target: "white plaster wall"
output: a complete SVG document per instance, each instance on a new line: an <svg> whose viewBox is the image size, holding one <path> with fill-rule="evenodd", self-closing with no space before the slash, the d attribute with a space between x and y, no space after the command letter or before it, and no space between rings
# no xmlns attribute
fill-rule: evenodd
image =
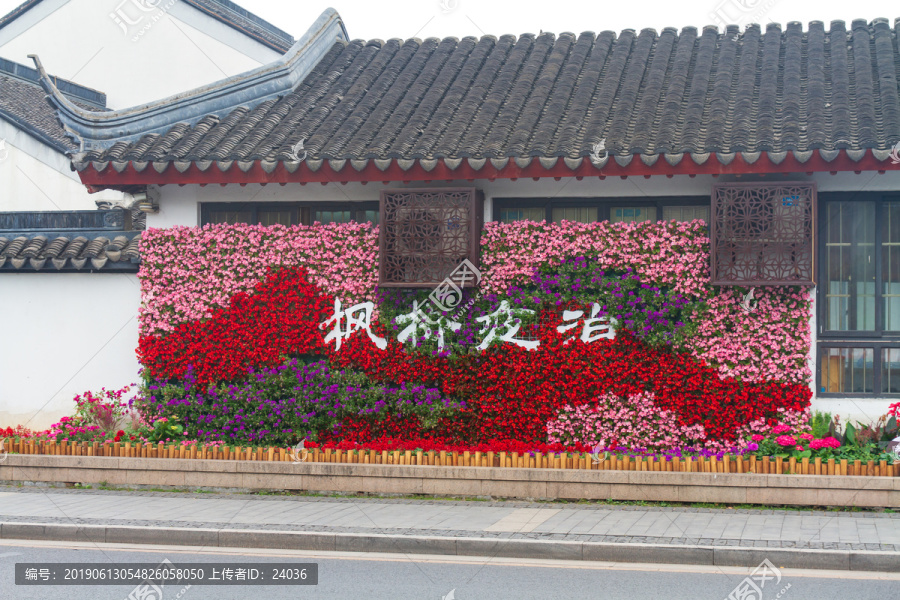
<svg viewBox="0 0 900 600"><path fill-rule="evenodd" d="M0 56L31 66L30 54L38 54L49 73L106 92L110 108L126 108L155 100L188 90L246 71L275 60L281 55L228 26L177 0L162 0L154 11L142 12L132 0L46 0L0 31ZM111 15L126 25L121 27Z"/></svg>
<svg viewBox="0 0 900 600"><path fill-rule="evenodd" d="M88 390L117 389L138 380L138 364L135 351L138 341L137 311L140 299L137 277L133 274L93 273L1 273L0 278L0 312L4 317L0 324L0 427L23 424L32 429L43 429L74 411L73 396Z"/></svg>
<svg viewBox="0 0 900 600"><path fill-rule="evenodd" d="M123 193L110 190L91 195L76 174L71 171L69 160L65 155L39 141L5 121L0 120L0 188L0 211L43 211L66 210L96 210L96 201L101 199L116 200L123 198Z"/></svg>

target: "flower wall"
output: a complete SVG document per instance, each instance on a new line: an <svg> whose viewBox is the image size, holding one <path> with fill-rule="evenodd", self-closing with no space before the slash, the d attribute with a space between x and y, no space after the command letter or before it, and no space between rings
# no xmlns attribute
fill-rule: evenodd
<svg viewBox="0 0 900 600"><path fill-rule="evenodd" d="M302 417L283 427L298 438L366 440L381 436L475 443L497 440L577 444L616 440L634 447L661 448L687 444L714 447L782 422L802 420L809 403L810 295L802 288L757 288L749 301L745 289L715 288L708 284L709 247L704 223L487 223L482 235L482 283L470 309L454 315L433 313L427 322L414 322L412 306L425 306L427 292L377 294L377 228L364 224L276 227L223 225L148 231L142 242L141 355L153 409L168 414L180 411L183 419L231 424L244 401L255 410L274 398ZM319 409L295 394L253 387L253 398L236 392L251 378L307 354L379 385L354 385L352 411L329 404L326 427L314 428ZM371 411L374 403L358 398L356 388L381 397L397 386L425 386L449 407L427 426L408 409ZM346 305L377 299L367 331L358 331L337 350L314 325L330 318L336 299ZM230 398L218 416L187 405L208 406L211 394ZM577 336L591 322L604 321L615 336Z"/></svg>

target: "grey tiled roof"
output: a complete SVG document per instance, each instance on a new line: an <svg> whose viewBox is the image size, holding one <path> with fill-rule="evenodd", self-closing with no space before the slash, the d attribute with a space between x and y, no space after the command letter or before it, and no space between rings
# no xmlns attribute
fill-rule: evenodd
<svg viewBox="0 0 900 600"><path fill-rule="evenodd" d="M3 232L0 236L0 271L85 271L100 270L137 272L140 261L139 245L141 232L84 232L66 232L62 234L26 232L18 233Z"/></svg>
<svg viewBox="0 0 900 600"><path fill-rule="evenodd" d="M294 38L289 34L241 7L228 0L183 0L187 3L264 44L284 54L294 44Z"/></svg>
<svg viewBox="0 0 900 600"><path fill-rule="evenodd" d="M62 152L72 152L79 149L60 124L55 111L45 98L47 93L40 86L40 77L37 70L5 59L0 58L0 117L41 140ZM95 111L104 109L106 98L103 93L57 78L53 78L55 84L68 99L85 109Z"/></svg>
<svg viewBox="0 0 900 600"><path fill-rule="evenodd" d="M402 40L337 43L291 94L219 115L209 114L192 125L178 124L166 132L88 152L83 161L291 161L291 148L302 139L309 159L395 159L545 157L587 157L601 139L612 154L771 152L876 148L885 151L900 139L897 28L882 18L871 23L855 20L849 30L843 21L810 23L806 32L800 24L751 26L741 33L735 25L720 33L715 27L675 29L573 34Z"/></svg>

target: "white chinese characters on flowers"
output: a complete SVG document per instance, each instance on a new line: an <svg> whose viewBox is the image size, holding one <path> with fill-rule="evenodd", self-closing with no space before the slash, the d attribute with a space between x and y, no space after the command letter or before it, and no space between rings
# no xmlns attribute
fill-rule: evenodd
<svg viewBox="0 0 900 600"><path fill-rule="evenodd" d="M423 339L428 339L432 336L436 336L438 349L443 351L445 344L445 330L458 332L463 324L441 318L433 319L421 309L418 301L414 301L412 312L396 317L396 323L403 325L409 323L400 333L397 338L398 342L405 343L410 340L414 346L418 341L420 334Z"/></svg>
<svg viewBox="0 0 900 600"><path fill-rule="evenodd" d="M324 338L325 345L335 341L335 350L339 350L343 341L350 338L357 331L363 330L377 347L382 350L386 349L387 341L373 333L371 329L371 320L374 309L374 302L363 302L343 310L341 300L335 299L334 315L319 325L320 329L324 329L334 322L334 327Z"/></svg>
<svg viewBox="0 0 900 600"><path fill-rule="evenodd" d="M611 339L615 338L615 330L616 320L606 316L598 316L601 309L600 304L594 303L591 309L590 318L584 318L584 310L578 310L574 311L566 310L563 313L563 319L566 323L557 327L557 332L564 333L575 328L583 322L583 328L580 338L583 343L590 343L602 339ZM567 339L565 344L576 338L573 336Z"/></svg>
<svg viewBox="0 0 900 600"><path fill-rule="evenodd" d="M498 339L502 342L511 343L530 350L535 349L540 345L540 341L527 341L514 338L520 328L520 321L519 316L532 315L535 311L528 309L515 309L511 308L508 301L503 300L496 311L487 315L477 318L476 321L483 324L479 333L484 335L482 342L476 347L480 350L486 349L493 340ZM502 329L506 331L501 334Z"/></svg>

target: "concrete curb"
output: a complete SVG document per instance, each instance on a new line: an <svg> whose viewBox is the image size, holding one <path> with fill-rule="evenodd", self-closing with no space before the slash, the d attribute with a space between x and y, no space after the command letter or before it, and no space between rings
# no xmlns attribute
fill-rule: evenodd
<svg viewBox="0 0 900 600"><path fill-rule="evenodd" d="M371 552L568 560L634 563L652 563L752 567L766 559L783 568L900 572L900 553L874 551L675 545L461 537L401 536L372 533L363 534L289 531L204 529L0 522L0 539L220 547L352 552Z"/></svg>

